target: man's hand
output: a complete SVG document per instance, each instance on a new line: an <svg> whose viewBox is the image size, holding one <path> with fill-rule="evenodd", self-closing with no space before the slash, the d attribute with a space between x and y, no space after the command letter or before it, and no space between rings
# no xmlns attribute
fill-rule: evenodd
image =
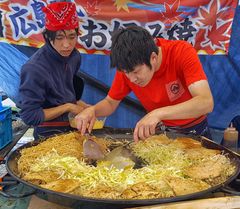
<svg viewBox="0 0 240 209"><path fill-rule="evenodd" d="M72 114L76 115L84 110L85 108L79 105L70 103L70 105L69 112L74 113Z"/></svg>
<svg viewBox="0 0 240 209"><path fill-rule="evenodd" d="M72 113L72 114L76 115L85 109L86 107L91 106L85 103L80 103L82 104L76 103L77 104L71 103L65 103L65 104L57 106L58 107L46 108L48 109L43 109L44 115L44 120L47 121L54 119L65 113Z"/></svg>
<svg viewBox="0 0 240 209"><path fill-rule="evenodd" d="M156 113L156 110L153 110L153 111L144 116L136 125L134 131L134 141L137 142L138 142L139 139L145 139L150 136L155 134L155 129L157 125L160 121Z"/></svg>
<svg viewBox="0 0 240 209"><path fill-rule="evenodd" d="M81 100L79 100L78 102L77 100L77 105L78 105L84 108L84 109L91 106L91 105L88 104Z"/></svg>
<svg viewBox="0 0 240 209"><path fill-rule="evenodd" d="M89 134L92 130L94 125L94 123L96 119L95 110L94 106L91 106L85 109L75 117L76 122L77 124L77 129L82 133L80 134L84 135L88 129Z"/></svg>
<svg viewBox="0 0 240 209"><path fill-rule="evenodd" d="M81 112L88 107L92 106L80 100L75 104L69 103L70 107L69 108L69 112L74 113L72 114L76 115Z"/></svg>

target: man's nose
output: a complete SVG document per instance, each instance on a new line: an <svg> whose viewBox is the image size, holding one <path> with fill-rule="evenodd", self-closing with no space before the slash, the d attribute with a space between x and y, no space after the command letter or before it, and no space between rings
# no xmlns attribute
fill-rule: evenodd
<svg viewBox="0 0 240 209"><path fill-rule="evenodd" d="M63 41L63 46L66 48L70 46L70 41L66 38L64 38Z"/></svg>
<svg viewBox="0 0 240 209"><path fill-rule="evenodd" d="M137 76L132 73L128 73L127 76L131 82L136 82L137 80Z"/></svg>

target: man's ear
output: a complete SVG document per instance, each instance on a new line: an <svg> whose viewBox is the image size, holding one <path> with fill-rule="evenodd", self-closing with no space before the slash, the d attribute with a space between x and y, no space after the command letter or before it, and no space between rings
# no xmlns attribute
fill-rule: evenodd
<svg viewBox="0 0 240 209"><path fill-rule="evenodd" d="M152 65L156 65L158 61L158 54L157 56L156 52L152 52L150 58L150 64Z"/></svg>

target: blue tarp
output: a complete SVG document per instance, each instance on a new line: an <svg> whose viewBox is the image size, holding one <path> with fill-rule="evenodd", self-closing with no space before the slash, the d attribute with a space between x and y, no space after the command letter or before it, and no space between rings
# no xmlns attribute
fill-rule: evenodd
<svg viewBox="0 0 240 209"><path fill-rule="evenodd" d="M25 63L28 58L27 56L19 51L14 47L6 43L0 43L0 89L8 95L13 101L17 101L17 96L18 88L20 80L19 79L20 71L20 67Z"/></svg>
<svg viewBox="0 0 240 209"><path fill-rule="evenodd" d="M210 86L213 94L215 103L214 110L209 116L209 123L212 127L224 129L228 126L230 122L235 116L240 115L240 58L240 6L238 6L236 10L232 28L232 33L230 43L229 54L225 56L224 55L208 56L200 56L201 62L208 77Z"/></svg>
<svg viewBox="0 0 240 209"><path fill-rule="evenodd" d="M208 117L210 126L215 128L222 129L226 128L230 122L236 115L240 115L240 54L239 50L240 42L240 6L238 6L233 23L229 54L227 55L201 55L200 58L201 62L208 77L210 86L214 97L215 105L214 110ZM19 74L21 66L36 49L22 46L17 46L17 48L4 43L0 43L0 87L7 93L9 97L16 101L17 97L17 92L19 81ZM101 81L111 86L111 84L115 71L110 69L109 58L108 56L100 55L92 55L82 54L82 62L81 69ZM114 115L108 118L107 125L115 127L133 127L137 121L142 116L142 112L136 110L126 105L121 105ZM91 104L95 103L107 95L97 91L90 86L86 86L83 95L83 100Z"/></svg>

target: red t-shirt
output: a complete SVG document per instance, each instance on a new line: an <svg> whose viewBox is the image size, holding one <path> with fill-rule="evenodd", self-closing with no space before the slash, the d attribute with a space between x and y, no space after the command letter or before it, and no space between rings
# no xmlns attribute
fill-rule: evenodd
<svg viewBox="0 0 240 209"><path fill-rule="evenodd" d="M205 80L207 79L202 67L200 61L196 52L192 45L184 41L173 41L161 39L156 39L157 45L161 47L162 51L162 62L159 70L155 72L151 80L145 87L141 87L131 82L130 81L123 72L117 71L110 90L108 94L110 97L116 100L122 100L126 96L132 91L133 91L136 96L147 111L149 112L155 109L162 107L178 104L188 100L192 98L192 97L188 89L188 86L193 83L200 80ZM170 120L164 120L163 123L169 126L176 126L183 125L189 123L195 119L193 117L192 119Z"/></svg>

